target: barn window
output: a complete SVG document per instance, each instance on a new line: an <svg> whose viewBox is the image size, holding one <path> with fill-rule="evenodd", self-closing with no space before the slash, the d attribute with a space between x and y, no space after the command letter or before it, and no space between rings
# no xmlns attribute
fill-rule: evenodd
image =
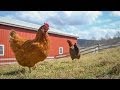
<svg viewBox="0 0 120 90"><path fill-rule="evenodd" d="M4 56L4 45L1 45L0 43L0 56Z"/></svg>
<svg viewBox="0 0 120 90"><path fill-rule="evenodd" d="M63 47L59 47L59 54L63 54Z"/></svg>

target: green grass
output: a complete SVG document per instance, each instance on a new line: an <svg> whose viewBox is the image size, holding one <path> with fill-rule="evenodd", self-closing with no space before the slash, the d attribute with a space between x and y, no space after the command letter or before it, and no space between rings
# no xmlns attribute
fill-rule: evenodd
<svg viewBox="0 0 120 90"><path fill-rule="evenodd" d="M17 64L6 65L0 66L0 79L116 79L120 78L120 47L117 48L107 49L98 53L93 53L86 55L81 56L80 60L76 60L72 61L70 57L58 59L52 60L48 60L41 62L36 65L36 69L34 71L33 69L31 73L28 72L29 69L27 67L23 67ZM24 68L26 69L23 69Z"/></svg>

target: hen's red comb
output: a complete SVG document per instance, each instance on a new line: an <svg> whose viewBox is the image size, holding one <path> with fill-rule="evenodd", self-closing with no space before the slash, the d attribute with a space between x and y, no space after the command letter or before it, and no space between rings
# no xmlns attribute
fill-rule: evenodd
<svg viewBox="0 0 120 90"><path fill-rule="evenodd" d="M48 27L49 27L49 24L48 23L44 23L45 26Z"/></svg>

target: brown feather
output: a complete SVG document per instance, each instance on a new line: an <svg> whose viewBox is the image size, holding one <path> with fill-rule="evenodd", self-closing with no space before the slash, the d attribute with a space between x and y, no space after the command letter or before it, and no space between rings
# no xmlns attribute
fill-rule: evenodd
<svg viewBox="0 0 120 90"><path fill-rule="evenodd" d="M43 27L45 26L41 26L36 35L35 39L31 40L29 40L25 39L18 35L15 31L11 31L10 34L10 45L15 55L17 61L20 65L28 67L32 67L37 63L41 61L45 60L48 55L49 51L49 37L46 31L44 33L44 29Z"/></svg>

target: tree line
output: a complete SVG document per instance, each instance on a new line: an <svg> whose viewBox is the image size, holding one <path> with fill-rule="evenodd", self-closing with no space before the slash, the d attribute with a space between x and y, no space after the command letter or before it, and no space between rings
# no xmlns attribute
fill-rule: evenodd
<svg viewBox="0 0 120 90"><path fill-rule="evenodd" d="M104 37L99 40L95 40L97 39L94 37L92 37L92 40L78 39L78 41L77 41L79 46L82 47L87 47L92 46L98 44L110 45L115 44L119 42L120 42L120 31L117 31L113 37L112 38L108 32Z"/></svg>

